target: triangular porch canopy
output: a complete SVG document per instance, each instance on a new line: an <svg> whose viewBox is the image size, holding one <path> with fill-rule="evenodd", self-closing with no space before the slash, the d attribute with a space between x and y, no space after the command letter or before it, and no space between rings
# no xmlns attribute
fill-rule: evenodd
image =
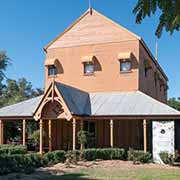
<svg viewBox="0 0 180 180"><path fill-rule="evenodd" d="M0 119L15 119L26 118L38 120L39 119L65 119L70 120L73 116L77 118L91 118L96 119L100 118L107 119L105 118L120 119L141 119L143 118L155 120L156 119L180 119L180 112L172 108L167 105L156 100L140 91L126 92L105 92L89 93L67 85L57 82L55 82L50 84L43 96L40 96L20 103L5 107L0 109Z"/></svg>

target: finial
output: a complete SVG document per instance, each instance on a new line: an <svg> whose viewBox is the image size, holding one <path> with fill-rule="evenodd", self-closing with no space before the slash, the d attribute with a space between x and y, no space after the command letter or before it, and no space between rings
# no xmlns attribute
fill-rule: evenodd
<svg viewBox="0 0 180 180"><path fill-rule="evenodd" d="M89 0L89 9L91 16L92 14L92 5L91 0Z"/></svg>

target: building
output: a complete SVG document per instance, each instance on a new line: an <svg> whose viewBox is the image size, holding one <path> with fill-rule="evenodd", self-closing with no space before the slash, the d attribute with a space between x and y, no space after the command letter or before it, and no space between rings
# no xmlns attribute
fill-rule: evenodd
<svg viewBox="0 0 180 180"><path fill-rule="evenodd" d="M168 106L167 103L168 78L154 57L142 38L122 27L93 9L89 9L68 28L44 48L46 54L45 67L45 91L43 96L35 98L10 106L0 109L1 144L3 141L3 122L7 120L13 120L21 119L23 122L23 144L25 144L26 137L25 133L26 121L34 120L39 122L40 134L40 154L47 146L51 152L51 149L66 149L69 147L73 149L79 148L77 141L77 133L80 129L84 129L94 134L94 141L91 147L119 147L141 149L152 151L152 127L153 121L174 122L173 120L180 119L180 112ZM47 137L43 138L42 132L44 128Z"/></svg>

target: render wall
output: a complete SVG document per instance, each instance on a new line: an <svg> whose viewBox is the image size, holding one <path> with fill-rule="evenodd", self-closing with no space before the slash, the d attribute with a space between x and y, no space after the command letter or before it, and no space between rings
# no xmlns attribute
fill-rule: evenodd
<svg viewBox="0 0 180 180"><path fill-rule="evenodd" d="M54 58L58 59L62 68L61 72L63 73L57 75L56 81L67 84L74 87L84 90L88 92L98 92L121 91L133 91L138 90L138 79L139 81L138 74L139 76L138 67L139 52L138 45L138 41L124 41L116 43L108 43L93 45L87 45L74 47L62 48L57 48L49 49L47 54L47 58ZM125 52L133 52L132 65L132 71L127 73L120 73L120 63L118 59L118 54ZM84 67L82 61L82 56L88 56L93 54L96 58L95 65L95 71L94 75L88 76L84 74ZM46 88L53 78L48 77L48 71L47 66L45 70L46 84Z"/></svg>
<svg viewBox="0 0 180 180"><path fill-rule="evenodd" d="M163 77L161 72L158 69L150 56L141 43L139 43L139 90L162 102L167 102L167 92L164 87L161 87L160 82L158 79L155 83L155 72L159 74L161 78L162 79L163 79L165 85L167 85L167 80ZM147 71L147 76L145 76L144 66L145 62L145 60L149 60L150 64L152 68Z"/></svg>

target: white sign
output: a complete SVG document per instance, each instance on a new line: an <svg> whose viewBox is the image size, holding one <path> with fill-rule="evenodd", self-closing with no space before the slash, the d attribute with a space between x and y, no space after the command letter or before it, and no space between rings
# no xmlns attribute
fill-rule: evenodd
<svg viewBox="0 0 180 180"><path fill-rule="evenodd" d="M169 154L173 154L175 153L174 136L174 132L175 130L174 125L174 121L153 121L153 126L152 124L153 132L153 158L156 163L163 163L161 159L159 154L162 152L168 152Z"/></svg>

